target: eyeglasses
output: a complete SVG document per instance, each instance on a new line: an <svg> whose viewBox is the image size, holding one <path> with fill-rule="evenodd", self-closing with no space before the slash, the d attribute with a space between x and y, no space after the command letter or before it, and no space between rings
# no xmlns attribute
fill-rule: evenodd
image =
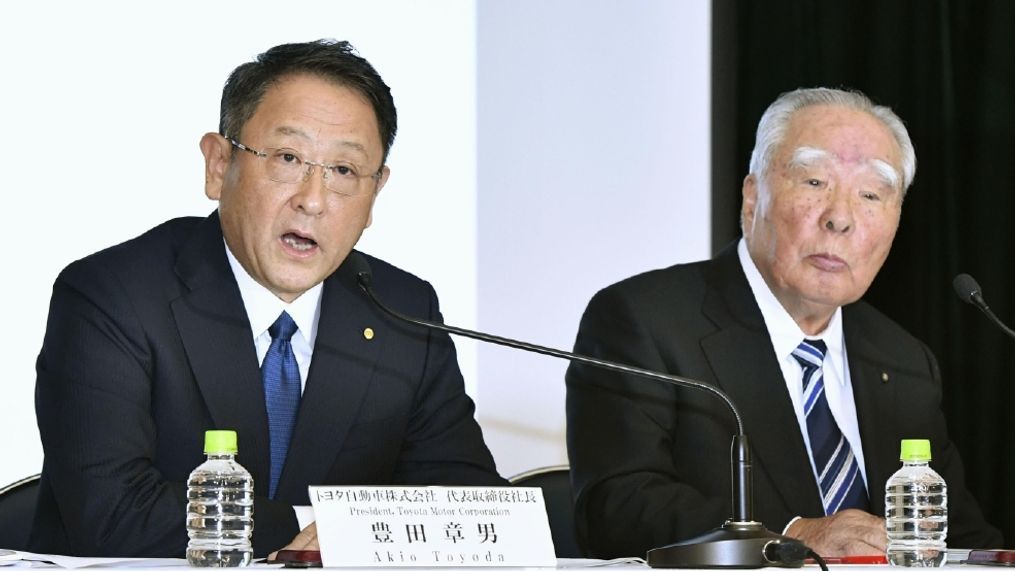
<svg viewBox="0 0 1015 571"><path fill-rule="evenodd" d="M266 174L272 181L290 184L303 183L313 172L315 167L321 167L323 183L328 190L344 196L356 196L363 193L362 180L368 178L379 181L382 174L381 170L371 174L359 174L354 166L347 164L337 164L331 165L309 161L302 158L296 150L268 148L261 151L248 147L230 138L230 144L265 160Z"/></svg>

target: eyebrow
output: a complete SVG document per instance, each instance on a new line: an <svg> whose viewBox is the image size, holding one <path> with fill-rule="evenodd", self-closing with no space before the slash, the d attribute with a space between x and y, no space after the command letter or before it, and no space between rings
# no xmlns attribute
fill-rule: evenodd
<svg viewBox="0 0 1015 571"><path fill-rule="evenodd" d="M812 166L817 163L829 160L832 156L826 151L821 149L810 147L800 147L795 149L788 163L789 168L800 167L805 167Z"/></svg>
<svg viewBox="0 0 1015 571"><path fill-rule="evenodd" d="M884 183L894 188L899 188L901 184L898 171L888 163L880 159L871 159L869 162L873 168L878 174Z"/></svg>
<svg viewBox="0 0 1015 571"><path fill-rule="evenodd" d="M810 147L800 147L795 149L791 158L788 164L789 167L807 167L814 166L815 164L832 158L830 153L821 149ZM900 176L897 170L884 160L874 158L867 161L868 165L877 173L882 182L893 188L898 188L900 184Z"/></svg>
<svg viewBox="0 0 1015 571"><path fill-rule="evenodd" d="M276 128L275 133L283 135L294 136L311 142L311 138L307 133L300 129L293 127L284 125ZM359 152L367 156L366 148L362 144L352 141L343 141L338 142L339 146L350 148Z"/></svg>

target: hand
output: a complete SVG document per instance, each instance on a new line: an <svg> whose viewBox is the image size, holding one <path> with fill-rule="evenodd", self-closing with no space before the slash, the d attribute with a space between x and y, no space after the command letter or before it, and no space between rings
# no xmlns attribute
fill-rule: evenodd
<svg viewBox="0 0 1015 571"><path fill-rule="evenodd" d="M316 523L311 523L298 534L289 544L282 548L282 550L308 550L312 551L320 549L317 537L316 528ZM271 553L268 557L268 561L274 561L278 552Z"/></svg>
<svg viewBox="0 0 1015 571"><path fill-rule="evenodd" d="M786 531L786 535L800 540L821 556L836 557L851 555L876 555L885 553L887 546L887 534L884 519L856 509L847 509L822 518L801 518L792 523Z"/></svg>

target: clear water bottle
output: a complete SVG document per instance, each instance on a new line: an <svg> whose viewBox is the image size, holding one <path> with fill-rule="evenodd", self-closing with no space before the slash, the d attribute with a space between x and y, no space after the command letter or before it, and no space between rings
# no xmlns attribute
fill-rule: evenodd
<svg viewBox="0 0 1015 571"><path fill-rule="evenodd" d="M249 472L233 459L237 452L237 439L235 431L221 430L206 431L204 450L208 459L193 471L188 480L187 528L189 541L186 557L189 565L199 567L235 567L248 565L252 558L251 536L253 529L253 480Z"/></svg>
<svg viewBox="0 0 1015 571"><path fill-rule="evenodd" d="M945 565L947 558L947 486L943 478L930 467L931 453L929 440L902 440L900 457L904 465L886 482L885 511L888 540L887 557L891 565L913 567L939 567Z"/></svg>

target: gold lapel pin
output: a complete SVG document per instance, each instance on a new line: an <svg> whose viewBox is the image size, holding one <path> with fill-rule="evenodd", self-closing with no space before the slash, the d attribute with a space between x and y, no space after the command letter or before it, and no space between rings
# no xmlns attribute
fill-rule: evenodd
<svg viewBox="0 0 1015 571"><path fill-rule="evenodd" d="M364 338L368 340L372 340L374 336L374 331L372 328L368 327L363 330L363 334Z"/></svg>
<svg viewBox="0 0 1015 571"><path fill-rule="evenodd" d="M888 383L889 381L889 376L887 372L882 372L881 377L882 382L884 383Z"/></svg>

